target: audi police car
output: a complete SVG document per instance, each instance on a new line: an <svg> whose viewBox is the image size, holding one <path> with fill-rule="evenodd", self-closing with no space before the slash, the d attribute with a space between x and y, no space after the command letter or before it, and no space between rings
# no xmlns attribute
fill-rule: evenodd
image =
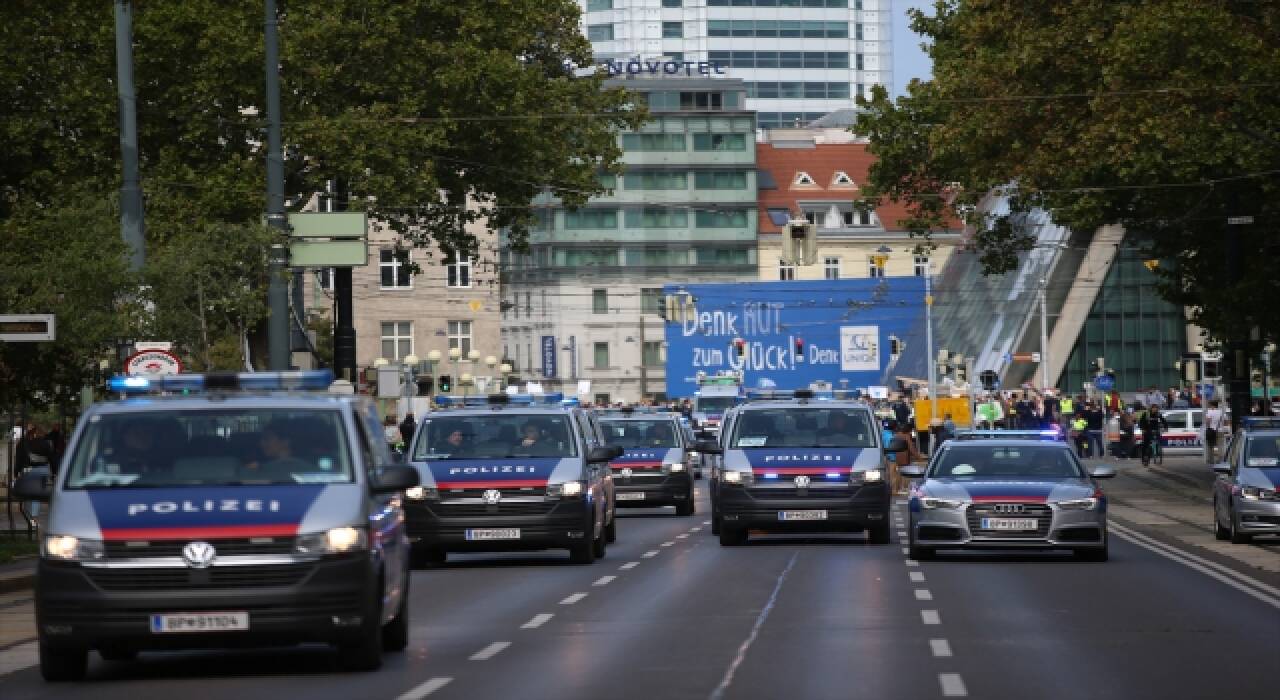
<svg viewBox="0 0 1280 700"><path fill-rule="evenodd" d="M973 431L941 444L926 466L912 465L899 468L904 477L921 479L912 483L909 498L909 554L914 559L928 559L939 549L1068 549L1085 560L1106 561L1108 554L1106 496L1094 480L1116 476L1113 467L1099 466L1088 472L1056 431Z"/></svg>
<svg viewBox="0 0 1280 700"><path fill-rule="evenodd" d="M1249 543L1255 535L1280 535L1280 419L1265 417L1246 417L1228 445L1222 462L1213 466L1217 476L1214 486L1214 529L1216 538L1238 544Z"/></svg>
<svg viewBox="0 0 1280 700"><path fill-rule="evenodd" d="M373 405L361 397L284 390L327 389L333 376L327 371L111 379L109 390L127 395L123 400L95 404L86 410L71 438L57 477L30 473L14 487L19 498L51 502L42 536L35 597L40 669L47 680L73 680L85 676L90 649L109 660L132 659L140 650L324 642L339 646L341 660L352 669L378 668L384 650L400 651L408 644L409 555L398 493L417 484L416 470L392 464ZM157 396L157 391L182 392L189 395Z"/></svg>
<svg viewBox="0 0 1280 700"><path fill-rule="evenodd" d="M809 390L748 392L748 402L729 412L718 443L699 444L699 451L723 453L712 479L713 531L719 535L722 546L746 543L750 529L775 532L866 531L871 542L881 544L889 542L889 489L881 430L870 409L842 391L819 393Z"/></svg>
<svg viewBox="0 0 1280 700"><path fill-rule="evenodd" d="M586 565L605 554L606 543L616 539L613 484L606 464L623 453L620 448L606 446L594 416L573 401L565 402L561 394L499 395L484 397L436 397L437 408L418 425L409 454L422 479L419 487L408 491L405 503L407 524L417 564L443 564L449 552L481 552L567 548L572 562Z"/></svg>
<svg viewBox="0 0 1280 700"><path fill-rule="evenodd" d="M694 444L688 440L689 434L676 413L664 411L625 410L598 413L606 444L621 448L624 454L610 462L618 507L636 506L641 507L674 506L677 515L686 516L694 514L693 461L691 454Z"/></svg>

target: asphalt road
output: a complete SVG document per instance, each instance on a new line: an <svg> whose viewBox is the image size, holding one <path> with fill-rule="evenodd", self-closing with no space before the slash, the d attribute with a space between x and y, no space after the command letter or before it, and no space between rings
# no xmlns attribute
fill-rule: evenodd
<svg viewBox="0 0 1280 700"><path fill-rule="evenodd" d="M741 548L721 548L708 530L705 499L698 515L683 519L662 511L627 511L606 558L589 567L570 566L561 553L458 556L444 569L415 572L413 582L412 643L405 654L390 654L382 671L360 675L334 671L334 655L323 647L265 651L145 654L136 662L109 663L92 656L89 682L46 685L34 667L0 678L0 698L136 699L140 697L223 698L403 698L926 698L962 696L989 698L1276 698L1275 661L1280 658L1280 590L1185 551L1133 544L1130 528L1113 526L1110 563L1081 563L1061 555L959 554L919 563L908 560L899 537L890 546L870 546L860 537L766 537Z"/></svg>

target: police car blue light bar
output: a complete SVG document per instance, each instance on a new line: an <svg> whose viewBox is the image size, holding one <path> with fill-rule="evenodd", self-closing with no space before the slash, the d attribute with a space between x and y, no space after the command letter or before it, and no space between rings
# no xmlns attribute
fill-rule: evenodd
<svg viewBox="0 0 1280 700"><path fill-rule="evenodd" d="M170 375L154 377L124 376L113 377L107 381L107 390L114 393L127 394L144 394L158 392L193 392L218 390L241 391L326 391L333 382L333 373L329 370L307 370L301 371L189 374Z"/></svg>
<svg viewBox="0 0 1280 700"><path fill-rule="evenodd" d="M1048 429L1038 430L963 430L957 432L956 438L963 440L990 439L1032 439L1050 441L1062 441L1066 439L1063 433L1055 429Z"/></svg>
<svg viewBox="0 0 1280 700"><path fill-rule="evenodd" d="M469 396L464 397L439 395L433 398L437 406L445 407L488 406L513 405L517 406L546 405L561 405L565 400L562 393L549 393L545 394L501 394Z"/></svg>
<svg viewBox="0 0 1280 700"><path fill-rule="evenodd" d="M1280 429L1280 417L1260 416L1250 416L1241 418L1242 426L1249 429Z"/></svg>

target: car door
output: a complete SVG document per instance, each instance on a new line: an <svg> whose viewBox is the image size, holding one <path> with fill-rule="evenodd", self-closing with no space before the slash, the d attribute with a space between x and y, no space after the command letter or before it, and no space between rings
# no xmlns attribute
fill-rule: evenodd
<svg viewBox="0 0 1280 700"><path fill-rule="evenodd" d="M579 409L574 411L572 417L582 438L581 443L584 448L582 455L584 465L591 488L601 495L601 511L597 514L601 525L605 524L613 506L612 479L607 465L586 463L585 458L593 448L604 445L603 435L598 425L587 411Z"/></svg>
<svg viewBox="0 0 1280 700"><path fill-rule="evenodd" d="M369 512L370 546L381 548L384 570L384 612L391 613L398 609L408 557L401 504L401 494L369 494ZM389 447L385 440L381 439L380 424L375 410L370 404L357 413L357 434L358 446L368 479L371 483L379 477L382 468L392 463Z"/></svg>
<svg viewBox="0 0 1280 700"><path fill-rule="evenodd" d="M1215 517L1228 528L1230 523L1232 504L1232 493L1238 470L1236 463L1236 458L1244 441L1240 435L1232 435L1224 451L1223 461L1231 465L1231 472L1226 474L1216 473L1214 483L1215 499L1214 497Z"/></svg>

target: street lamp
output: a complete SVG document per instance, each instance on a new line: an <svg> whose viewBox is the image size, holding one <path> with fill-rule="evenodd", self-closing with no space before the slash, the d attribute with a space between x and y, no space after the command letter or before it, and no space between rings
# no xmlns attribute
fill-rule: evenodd
<svg viewBox="0 0 1280 700"><path fill-rule="evenodd" d="M892 251L887 245L883 245L876 250L876 255L872 255L872 260L879 272L880 277L884 277L884 271L887 260Z"/></svg>
<svg viewBox="0 0 1280 700"><path fill-rule="evenodd" d="M463 388L463 395L465 399L469 392L469 388L474 382L474 378L472 374L468 373L464 373L459 377L459 382Z"/></svg>
<svg viewBox="0 0 1280 700"><path fill-rule="evenodd" d="M499 386L502 391L506 391L507 381L513 369L511 364L507 363L503 363L499 366L500 382Z"/></svg>
<svg viewBox="0 0 1280 700"><path fill-rule="evenodd" d="M439 350L433 349L427 355L428 368L432 379L433 392L437 384L437 373L438 365L442 358L442 354Z"/></svg>
<svg viewBox="0 0 1280 700"><path fill-rule="evenodd" d="M411 353L402 359L402 369L404 376L402 388L402 396L406 399L413 395L410 388L411 383L414 382L415 376L419 362L419 357ZM406 408L406 413L410 411Z"/></svg>

